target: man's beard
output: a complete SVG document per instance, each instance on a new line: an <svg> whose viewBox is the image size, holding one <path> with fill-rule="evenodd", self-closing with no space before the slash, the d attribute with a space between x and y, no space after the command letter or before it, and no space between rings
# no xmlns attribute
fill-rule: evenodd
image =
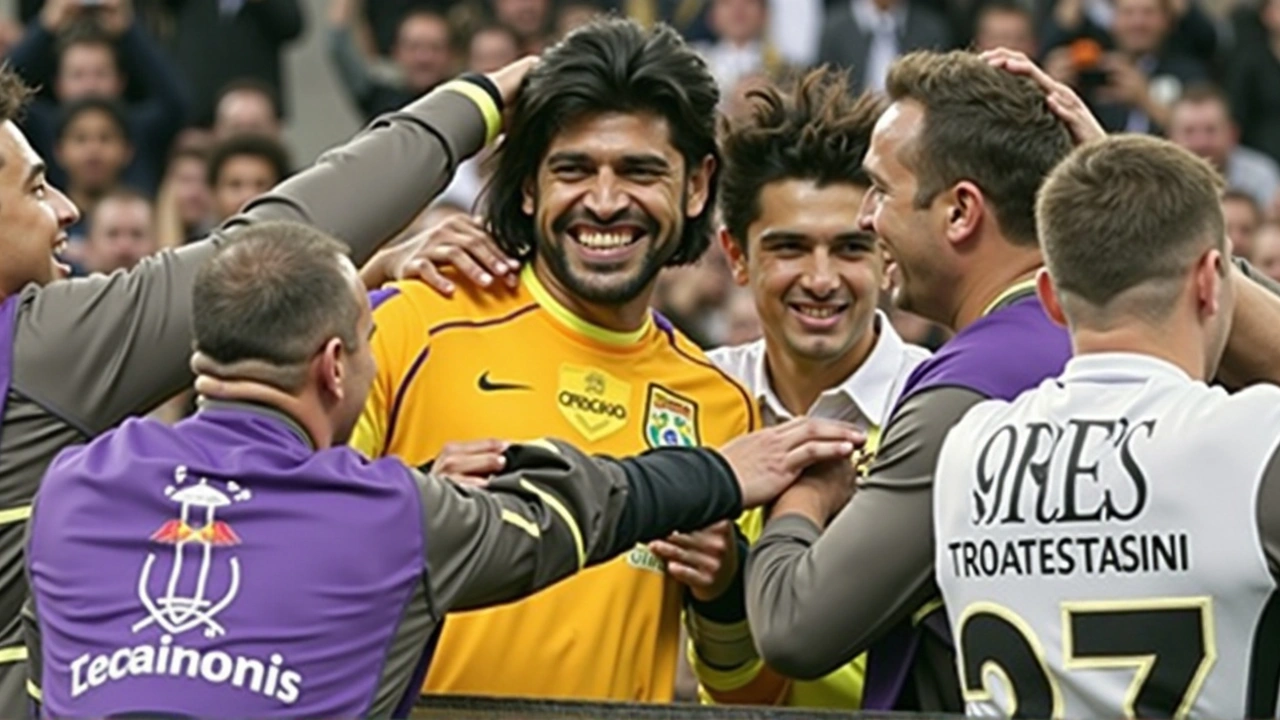
<svg viewBox="0 0 1280 720"><path fill-rule="evenodd" d="M671 233L677 235L677 239L663 241L658 236L660 226L647 216L633 218L632 222L643 227L649 246L641 260L639 271L632 277L620 283L607 278L605 285L601 286L576 275L570 265L567 252L553 241L557 238L566 244L577 242L568 235L567 229L577 219L571 211L552 223L552 238L539 231L537 239L537 254L545 259L548 267L561 285L576 297L588 303L609 306L623 305L636 299L649 287L678 247L678 238L683 229L680 225L671 229ZM610 223L596 223L605 227Z"/></svg>

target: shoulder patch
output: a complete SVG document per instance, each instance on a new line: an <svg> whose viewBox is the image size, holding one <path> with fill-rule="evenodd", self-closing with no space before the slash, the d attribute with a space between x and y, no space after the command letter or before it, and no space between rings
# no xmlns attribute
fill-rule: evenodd
<svg viewBox="0 0 1280 720"><path fill-rule="evenodd" d="M649 383L645 406L645 423L643 431L646 443L652 448L668 446L687 447L701 446L698 419L699 406L695 401L654 383Z"/></svg>

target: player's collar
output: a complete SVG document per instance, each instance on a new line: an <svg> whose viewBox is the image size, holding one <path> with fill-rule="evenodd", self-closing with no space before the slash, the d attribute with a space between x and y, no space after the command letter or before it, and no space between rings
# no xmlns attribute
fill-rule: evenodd
<svg viewBox="0 0 1280 720"><path fill-rule="evenodd" d="M982 316L986 316L1015 302L1035 293L1036 289L1036 280L1032 278L1011 285L999 294L982 312Z"/></svg>
<svg viewBox="0 0 1280 720"><path fill-rule="evenodd" d="M1075 356L1068 361L1061 377L1063 382L1117 383L1146 382L1155 377L1162 377L1188 381L1192 378L1182 369L1169 361L1142 353L1117 351L1092 353Z"/></svg>
<svg viewBox="0 0 1280 720"><path fill-rule="evenodd" d="M533 269L533 263L526 263L521 272L521 281L527 288L537 303L551 315L554 319L570 329L592 340L611 345L633 345L640 341L649 331L653 323L652 313L647 313L644 324L638 330L627 332L614 331L594 324L578 316L554 298L537 277Z"/></svg>
<svg viewBox="0 0 1280 720"><path fill-rule="evenodd" d="M870 352L861 365L839 384L823 391L814 406L829 402L829 398L842 395L870 425L878 426L884 423L890 410L890 396L897 387L897 376L906 352L906 344L895 330L885 313L876 309L874 322L879 334ZM763 340L759 340L759 353L753 353L751 371L758 402L768 406L774 414L789 419L791 415L778 399L768 372ZM849 420L846 416L832 419Z"/></svg>
<svg viewBox="0 0 1280 720"><path fill-rule="evenodd" d="M246 400L199 398L197 413L209 413L215 415L221 411L239 414L250 414L267 418L280 424L308 448L315 451L315 443L311 436L299 421L279 408L263 403Z"/></svg>

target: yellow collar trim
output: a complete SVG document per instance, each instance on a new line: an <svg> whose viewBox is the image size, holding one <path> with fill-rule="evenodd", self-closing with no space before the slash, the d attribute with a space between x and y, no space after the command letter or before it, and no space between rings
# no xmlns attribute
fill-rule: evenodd
<svg viewBox="0 0 1280 720"><path fill-rule="evenodd" d="M982 315L985 316L989 314L1012 296L1019 294L1027 290L1034 290L1036 286L1036 282L1034 278L1019 282L1007 288L1003 291L983 310Z"/></svg>
<svg viewBox="0 0 1280 720"><path fill-rule="evenodd" d="M652 324L652 314L647 314L644 324L638 330L627 332L614 331L599 326L582 319L555 299L537 277L531 261L525 265L521 272L521 279L537 303L547 311L556 320L570 329L592 340L613 345L631 345L640 341L649 331Z"/></svg>

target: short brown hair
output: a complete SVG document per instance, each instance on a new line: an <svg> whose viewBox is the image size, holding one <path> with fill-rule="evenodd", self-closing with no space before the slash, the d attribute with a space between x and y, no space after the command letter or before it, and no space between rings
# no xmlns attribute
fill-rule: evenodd
<svg viewBox="0 0 1280 720"><path fill-rule="evenodd" d="M22 79L12 68L7 61L0 68L0 123L20 120L28 102L34 94L34 89L26 85Z"/></svg>
<svg viewBox="0 0 1280 720"><path fill-rule="evenodd" d="M977 185L988 199L1007 240L1022 246L1036 246L1035 195L1046 174L1071 151L1072 141L1067 128L1048 107L1044 92L1031 80L991 66L976 55L965 51L938 52L918 50L899 59L891 67L885 84L888 94L893 101L912 100L924 106L924 118L918 139L901 160L917 174L919 186L914 203L924 208L941 192L965 179Z"/></svg>
<svg viewBox="0 0 1280 720"><path fill-rule="evenodd" d="M848 183L864 187L871 185L862 165L874 126L885 104L870 93L857 97L850 93L847 74L823 68L810 72L785 91L773 83L747 92L748 109L736 119L722 121L722 152L724 164L720 181L720 204L724 222L731 236L745 249L748 226L760 215L759 197L762 189L772 183L790 179L810 180L820 185Z"/></svg>
<svg viewBox="0 0 1280 720"><path fill-rule="evenodd" d="M1079 148L1048 176L1038 200L1037 212L1048 269L1060 292L1101 310L1119 296L1143 285L1148 291L1134 297L1142 312L1158 318L1172 305L1185 270L1207 249L1216 248L1225 252L1225 225L1219 199L1223 184L1218 174L1208 163L1167 140L1124 133Z"/></svg>
<svg viewBox="0 0 1280 720"><path fill-rule="evenodd" d="M358 345L357 327L360 308L338 256L347 254L348 247L319 230L303 224L279 221L251 225L237 231L233 239L200 268L193 287L195 349L234 376L237 368L253 367L255 379L266 381L292 392L303 384L306 364L329 338L338 337L350 351Z"/></svg>

